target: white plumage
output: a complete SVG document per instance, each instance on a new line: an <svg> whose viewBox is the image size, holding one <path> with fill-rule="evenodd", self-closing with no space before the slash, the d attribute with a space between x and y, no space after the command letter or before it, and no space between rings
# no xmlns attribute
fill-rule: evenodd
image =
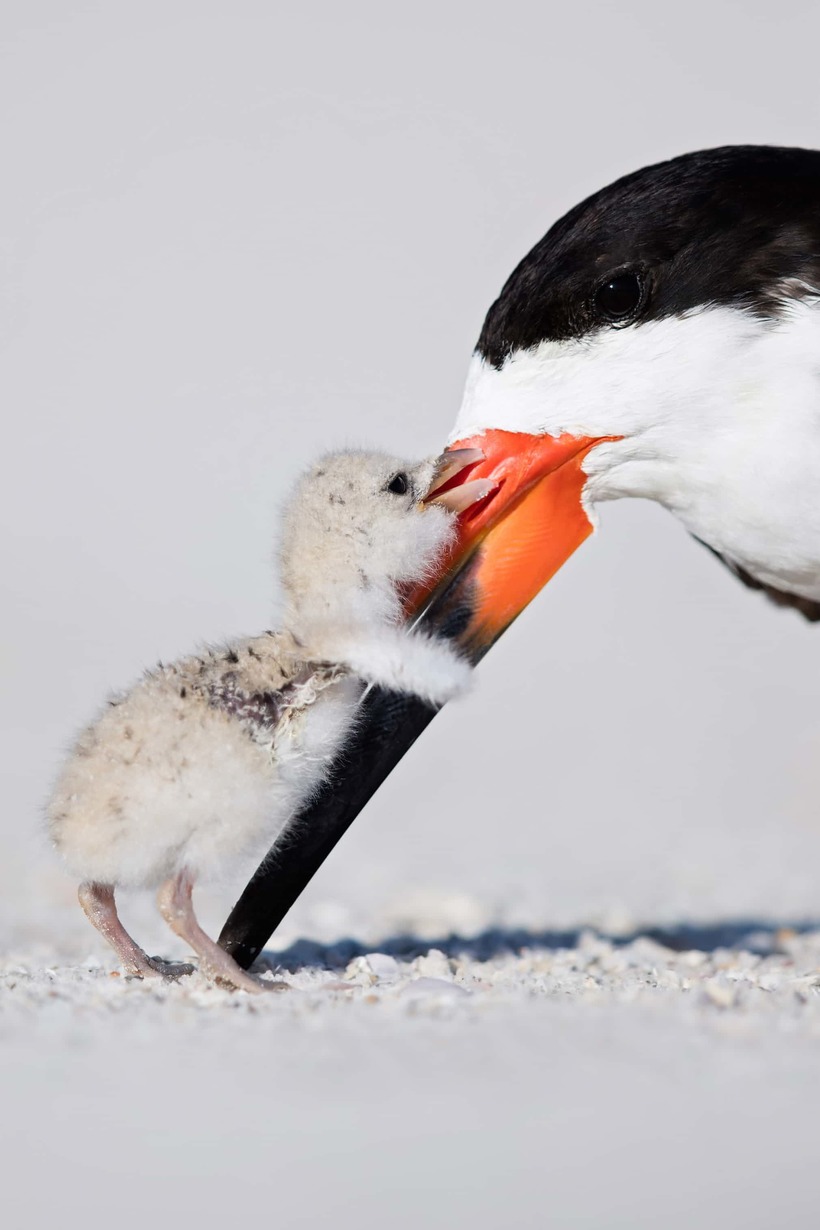
<svg viewBox="0 0 820 1230"><path fill-rule="evenodd" d="M607 329L579 339L545 341L531 349L514 351L498 370L477 355L473 360L453 440L472 438L490 427L515 432L608 439L591 450L583 464L588 477L583 500L594 525L596 503L627 496L652 499L670 509L694 535L759 581L782 591L820 601L820 509L815 480L820 468L820 295L816 291L785 302L776 320L765 320L734 306L707 306L625 329Z"/></svg>
<svg viewBox="0 0 820 1230"><path fill-rule="evenodd" d="M114 889L119 886L159 888L158 903L164 917L198 954L201 968L221 981L253 991L263 986L247 974L198 927L190 900L195 880L225 870L237 857L262 856L323 778L354 718L364 681L416 694L437 705L466 688L470 668L443 642L433 641L403 626L399 586L422 582L453 538L455 517L444 504L422 504L437 470L434 460L412 465L373 453L340 453L325 457L302 478L285 513L281 558L286 630L241 640L153 669L128 691L111 699L100 716L81 734L60 777L48 810L51 837L71 870L81 880L80 899L87 915L115 948L129 973L178 975L191 970L149 958L125 932L115 912Z"/></svg>

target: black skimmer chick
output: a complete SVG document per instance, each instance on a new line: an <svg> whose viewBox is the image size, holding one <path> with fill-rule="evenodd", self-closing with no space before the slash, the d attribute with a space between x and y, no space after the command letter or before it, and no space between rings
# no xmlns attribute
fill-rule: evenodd
<svg viewBox="0 0 820 1230"><path fill-rule="evenodd" d="M493 491L460 520L458 546L450 552L424 618L452 633L464 651L477 660L595 527L597 503L633 495L663 504L745 583L812 620L820 619L820 152L746 145L693 153L630 174L584 201L556 223L515 269L487 314L470 368L464 399L451 439L454 449L480 448L485 458L452 481L485 479ZM293 900L293 886L306 883L334 842L432 715L408 697L384 739L384 697L372 697L373 722L355 731L355 770L302 819L305 847L293 846L283 866L259 873L223 930L222 941L246 963ZM329 816L325 844L315 849L307 833L324 825L319 809ZM336 798L347 790L350 804L340 811Z"/></svg>
<svg viewBox="0 0 820 1230"><path fill-rule="evenodd" d="M281 560L287 630L231 642L151 670L131 689L111 699L98 719L81 734L59 779L48 813L51 838L80 881L79 899L89 919L114 947L128 974L178 976L193 970L148 957L122 927L113 896L118 887L156 888L159 908L166 922L195 951L205 974L250 992L274 985L248 976L199 926L192 907L192 887L202 876L225 872L237 858L263 854L321 782L354 721L364 682L423 697L426 705L439 706L466 687L470 668L449 645L403 625L402 589L427 579L453 540L455 513L488 491L485 483L470 483L427 504L424 498L432 483L480 457L472 453L411 465L379 454L341 453L323 458L302 478L285 513Z"/></svg>

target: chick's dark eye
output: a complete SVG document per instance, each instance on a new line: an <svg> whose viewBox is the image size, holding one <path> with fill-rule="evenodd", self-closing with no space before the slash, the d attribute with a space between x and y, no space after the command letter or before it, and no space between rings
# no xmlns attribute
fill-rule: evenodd
<svg viewBox="0 0 820 1230"><path fill-rule="evenodd" d="M643 281L637 273L626 272L612 277L599 287L594 296L595 309L602 319L615 323L627 321L634 316L641 304L643 296Z"/></svg>
<svg viewBox="0 0 820 1230"><path fill-rule="evenodd" d="M402 495L406 494L409 488L409 482L408 477L404 472L400 472L393 476L387 485L386 490L393 494Z"/></svg>

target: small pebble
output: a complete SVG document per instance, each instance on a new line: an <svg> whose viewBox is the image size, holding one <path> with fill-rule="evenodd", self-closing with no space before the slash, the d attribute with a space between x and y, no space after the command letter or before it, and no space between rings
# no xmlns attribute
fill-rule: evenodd
<svg viewBox="0 0 820 1230"><path fill-rule="evenodd" d="M443 979L452 980L453 975L448 959L444 953L436 949L432 949L425 955L421 956L413 963L413 967L420 975L435 979Z"/></svg>
<svg viewBox="0 0 820 1230"><path fill-rule="evenodd" d="M703 985L703 994L717 1007L724 1009L732 1007L735 1002L736 996L735 990L727 983L717 978L706 981Z"/></svg>
<svg viewBox="0 0 820 1230"><path fill-rule="evenodd" d="M401 970L399 964L393 956L379 952L369 954L363 959L378 982L394 982L401 976Z"/></svg>

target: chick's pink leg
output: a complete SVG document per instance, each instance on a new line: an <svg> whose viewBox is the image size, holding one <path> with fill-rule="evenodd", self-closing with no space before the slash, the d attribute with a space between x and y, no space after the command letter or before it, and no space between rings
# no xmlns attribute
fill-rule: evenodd
<svg viewBox="0 0 820 1230"><path fill-rule="evenodd" d="M195 916L192 900L193 879L189 872L183 870L163 884L158 891L157 900L160 913L173 931L187 942L200 959L200 969L211 979L234 988L256 993L266 990L278 990L287 988L287 983L258 980L241 968L230 955L216 944L201 928Z"/></svg>
<svg viewBox="0 0 820 1230"><path fill-rule="evenodd" d="M159 976L176 978L193 972L194 967L189 964L167 963L156 957L150 957L141 949L127 932L118 917L113 886L91 882L81 883L78 893L80 903L87 917L115 950L127 974L140 977L154 977Z"/></svg>

